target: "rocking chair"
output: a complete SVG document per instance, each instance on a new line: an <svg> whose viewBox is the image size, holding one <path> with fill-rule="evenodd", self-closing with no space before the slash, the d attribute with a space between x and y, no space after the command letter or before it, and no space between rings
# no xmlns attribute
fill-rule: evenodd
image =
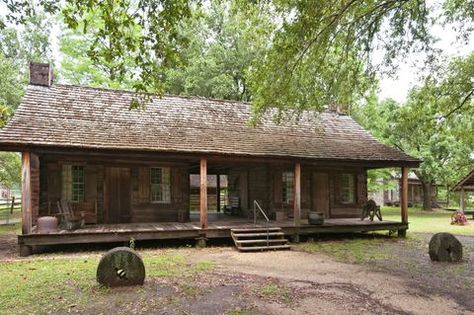
<svg viewBox="0 0 474 315"><path fill-rule="evenodd" d="M65 200L62 199L57 201L57 205L59 213L56 215L60 217L60 225L66 229L67 230L73 230L81 227L84 226L84 215L82 214L79 216L75 215L71 208L69 203Z"/></svg>

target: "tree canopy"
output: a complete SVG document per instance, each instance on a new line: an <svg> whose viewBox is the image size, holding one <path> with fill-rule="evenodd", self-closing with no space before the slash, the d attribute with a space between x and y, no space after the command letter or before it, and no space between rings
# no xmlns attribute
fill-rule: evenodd
<svg viewBox="0 0 474 315"><path fill-rule="evenodd" d="M369 1L353 0L340 0L324 1L262 0L258 1L233 1L235 7L250 19L256 10L267 10L273 13L277 22L269 37L272 42L250 70L248 82L251 87L254 111L257 116L271 106L283 110L290 108L322 110L325 105L335 103L348 107L363 96L374 86L376 75L392 67L410 51L430 51L432 39L427 27L436 20L462 22L459 32L460 37L467 36L472 30L472 22L474 18L474 5L471 1L453 0L443 0L435 3L424 0L373 0ZM61 12L68 28L81 31L90 35L90 44L87 54L95 65L115 63L117 80L122 80L128 72L130 59L133 65L132 86L138 92L153 92L164 93L166 88L165 69L181 64L181 51L188 49L190 33L182 32L183 26L199 12L199 7L205 7L208 2L179 0L146 0L137 2L126 0L115 1L81 0L67 1L48 0L40 2L43 12ZM31 2L22 0L3 0L11 12L6 16L9 21L20 22L34 13L36 8ZM385 55L382 61L375 60L374 53L377 49ZM433 12L439 12L441 16L433 16ZM440 10L432 10L437 4Z"/></svg>
<svg viewBox="0 0 474 315"><path fill-rule="evenodd" d="M52 57L49 37L51 25L50 21L43 15L33 15L25 18L22 29L13 26L5 27L0 31L0 128L3 128L14 111L19 105L28 81L28 65L30 61L50 61ZM15 185L19 184L21 175L20 176L21 163L19 154L11 152L0 152L0 183L7 188L11 188Z"/></svg>
<svg viewBox="0 0 474 315"><path fill-rule="evenodd" d="M456 58L450 62L439 67L437 71L427 76L421 86L413 88L409 95L406 104L399 104L391 100L380 102L374 97L369 98L366 104L357 108L355 112L356 119L379 139L388 144L393 145L422 160L420 167L414 172L424 185L425 196L431 196L430 188L432 184L452 185L473 168L474 136L472 132L474 128L474 102L472 98L474 71L474 53L462 58ZM424 204L424 209L431 209L431 198L426 198Z"/></svg>

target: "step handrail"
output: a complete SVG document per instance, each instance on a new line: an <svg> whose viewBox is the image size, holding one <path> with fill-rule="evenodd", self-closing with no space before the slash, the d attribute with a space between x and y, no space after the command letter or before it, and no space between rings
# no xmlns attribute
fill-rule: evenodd
<svg viewBox="0 0 474 315"><path fill-rule="evenodd" d="M264 217L268 224L270 220L260 205L257 200L254 200L254 224L258 223L257 222L257 208Z"/></svg>
<svg viewBox="0 0 474 315"><path fill-rule="evenodd" d="M269 232L270 234L269 225L270 221L268 217L265 212L260 205L257 200L255 200L253 201L254 207L254 224L257 225L257 208L264 217L266 221L267 231L267 247L269 247Z"/></svg>

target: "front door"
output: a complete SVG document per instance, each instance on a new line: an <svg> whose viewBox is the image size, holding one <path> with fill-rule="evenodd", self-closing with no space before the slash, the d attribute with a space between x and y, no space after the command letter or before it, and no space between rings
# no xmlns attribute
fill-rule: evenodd
<svg viewBox="0 0 474 315"><path fill-rule="evenodd" d="M329 182L328 173L315 172L313 175L313 211L320 212L324 213L324 218L329 218L330 214L329 197Z"/></svg>
<svg viewBox="0 0 474 315"><path fill-rule="evenodd" d="M105 186L106 194L106 223L126 223L130 222L131 199L130 168L110 167L106 169L106 188Z"/></svg>

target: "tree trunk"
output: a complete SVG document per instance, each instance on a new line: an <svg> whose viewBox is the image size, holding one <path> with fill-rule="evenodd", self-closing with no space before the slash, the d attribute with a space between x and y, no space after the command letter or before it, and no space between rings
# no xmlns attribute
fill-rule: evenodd
<svg viewBox="0 0 474 315"><path fill-rule="evenodd" d="M423 195L423 210L430 211L432 211L432 202L431 191L432 187L431 182L426 182L422 181Z"/></svg>

